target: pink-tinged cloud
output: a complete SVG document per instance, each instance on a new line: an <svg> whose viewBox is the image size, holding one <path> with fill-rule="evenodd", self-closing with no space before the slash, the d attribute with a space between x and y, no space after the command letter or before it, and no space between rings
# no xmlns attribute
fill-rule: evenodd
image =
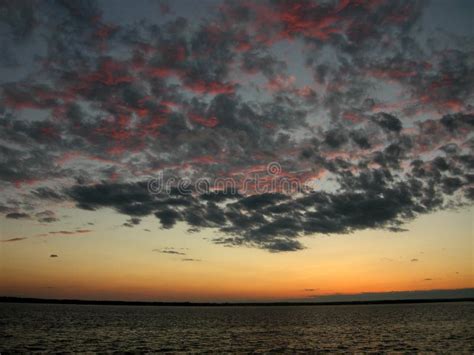
<svg viewBox="0 0 474 355"><path fill-rule="evenodd" d="M276 92L281 91L288 90L294 87L294 86L296 79L294 76L290 75L291 76L285 76L279 75L267 81L266 87L269 91Z"/></svg>
<svg viewBox="0 0 474 355"><path fill-rule="evenodd" d="M356 113L345 111L342 116L344 120L349 121L353 123L359 123L363 121L364 121L365 118L361 115Z"/></svg>
<svg viewBox="0 0 474 355"><path fill-rule="evenodd" d="M38 182L42 180L40 179L34 178L31 178L27 179L18 179L14 180L14 184L16 188L20 188L25 185L33 185Z"/></svg>
<svg viewBox="0 0 474 355"><path fill-rule="evenodd" d="M82 84L81 86L96 82L102 83L102 84L110 86L117 85L123 83L130 83L134 81L134 77L127 74L125 65L110 58L107 58L102 60L97 71L88 74L82 78Z"/></svg>
<svg viewBox="0 0 474 355"><path fill-rule="evenodd" d="M198 114L190 113L188 116L192 121L204 126L207 127L211 128L217 126L219 122L218 122L217 118L213 116L209 117L205 117Z"/></svg>
<svg viewBox="0 0 474 355"><path fill-rule="evenodd" d="M197 93L204 94L208 93L213 94L231 94L235 92L236 88L235 83L206 82L201 80L192 80L185 83L186 88Z"/></svg>

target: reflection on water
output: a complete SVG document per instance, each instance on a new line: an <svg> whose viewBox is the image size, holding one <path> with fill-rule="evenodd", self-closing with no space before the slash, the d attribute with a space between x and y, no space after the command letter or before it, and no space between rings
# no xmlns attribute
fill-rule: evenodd
<svg viewBox="0 0 474 355"><path fill-rule="evenodd" d="M474 352L474 303L437 303L425 304L347 306L221 307L171 307L17 304L0 304L0 351L90 351L168 351L257 352L280 351L297 352L320 351L415 351Z"/></svg>

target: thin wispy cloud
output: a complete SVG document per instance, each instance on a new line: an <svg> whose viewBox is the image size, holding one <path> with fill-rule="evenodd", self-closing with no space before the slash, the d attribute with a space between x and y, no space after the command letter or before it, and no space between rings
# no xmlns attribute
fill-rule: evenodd
<svg viewBox="0 0 474 355"><path fill-rule="evenodd" d="M27 239L26 237L17 237L13 238L1 240L1 242L14 242L21 241Z"/></svg>
<svg viewBox="0 0 474 355"><path fill-rule="evenodd" d="M153 249L153 252L163 253L163 254L180 255L186 255L186 253L182 252L172 249Z"/></svg>

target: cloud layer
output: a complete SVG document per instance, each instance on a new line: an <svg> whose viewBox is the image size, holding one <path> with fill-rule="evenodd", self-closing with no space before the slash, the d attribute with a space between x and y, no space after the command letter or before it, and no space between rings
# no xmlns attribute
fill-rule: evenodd
<svg viewBox="0 0 474 355"><path fill-rule="evenodd" d="M345 233L374 227L400 231L405 221L436 210L472 204L474 199L473 142L474 33L455 35L429 24L430 9L426 2L410 1L228 1L202 4L210 9L204 18L198 20L185 10L163 5L155 20L115 19L94 1L46 2L21 1L14 6L4 3L0 18L4 48L0 59L1 71L11 73L0 82L0 177L2 192L0 211L6 218L55 224L59 219L52 207L45 210L41 205L58 206L73 203L78 208L100 212L101 208L112 208L125 217L124 227L136 227L144 216L155 216L160 228L172 228L178 223L187 223L191 232L208 227L216 232L214 242L233 246L246 245L274 251L294 251L304 247L299 240L302 235ZM234 195L225 190L202 194L183 194L173 189L170 194L150 194L146 182L161 172L166 178L208 179L231 178L241 183L246 177L268 177L266 165L278 161L282 169L276 175L311 184L312 190L263 193L251 188Z"/></svg>

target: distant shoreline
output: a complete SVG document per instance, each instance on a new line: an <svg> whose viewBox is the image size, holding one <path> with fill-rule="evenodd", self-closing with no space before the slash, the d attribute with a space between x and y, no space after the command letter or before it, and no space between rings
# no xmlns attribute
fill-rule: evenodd
<svg viewBox="0 0 474 355"><path fill-rule="evenodd" d="M372 305L395 304L435 303L456 302L474 302L474 298L469 297L465 298L449 298L427 299L404 299L396 300L352 301L324 302L208 302L171 302L125 301L99 300L85 300L63 299L24 298L20 297L0 297L0 303L18 303L41 304L65 304L88 305L112 305L135 306L145 306L190 307L224 307L247 306L326 306L349 305Z"/></svg>

